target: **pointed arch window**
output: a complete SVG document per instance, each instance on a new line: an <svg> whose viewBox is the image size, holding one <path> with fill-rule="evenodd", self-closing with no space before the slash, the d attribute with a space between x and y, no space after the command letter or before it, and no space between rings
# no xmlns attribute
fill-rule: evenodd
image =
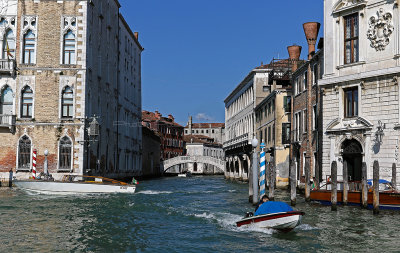
<svg viewBox="0 0 400 253"><path fill-rule="evenodd" d="M35 62L35 34L31 31L33 30L29 30L24 34L23 41L23 63L26 64L34 64Z"/></svg>
<svg viewBox="0 0 400 253"><path fill-rule="evenodd" d="M33 98L33 93L32 89L28 86L27 86L22 90L21 103L21 117L24 118L31 118L32 116Z"/></svg>
<svg viewBox="0 0 400 253"><path fill-rule="evenodd" d="M72 142L70 138L66 136L65 136L60 140L59 145L59 170L71 170L72 146Z"/></svg>
<svg viewBox="0 0 400 253"><path fill-rule="evenodd" d="M18 144L18 169L21 170L28 170L30 169L31 159L31 141L28 136L25 135L21 137Z"/></svg>
<svg viewBox="0 0 400 253"><path fill-rule="evenodd" d="M63 118L72 118L73 116L73 92L71 88L72 87L66 86L63 91L62 94L62 112L61 114Z"/></svg>
<svg viewBox="0 0 400 253"><path fill-rule="evenodd" d="M9 29L8 29L4 36L3 45L3 56L2 54L3 59L11 58L14 59L15 57L16 39L13 30Z"/></svg>
<svg viewBox="0 0 400 253"><path fill-rule="evenodd" d="M69 29L65 35L64 34L63 51L63 64L75 64L76 62L76 45L75 34L70 30Z"/></svg>
<svg viewBox="0 0 400 253"><path fill-rule="evenodd" d="M0 115L12 115L13 107L13 93L10 87L8 86L7 86L3 89L2 89L0 97Z"/></svg>

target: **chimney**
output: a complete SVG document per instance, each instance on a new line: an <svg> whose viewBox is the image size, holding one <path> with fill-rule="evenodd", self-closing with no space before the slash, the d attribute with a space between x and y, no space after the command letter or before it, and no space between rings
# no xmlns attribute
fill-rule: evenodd
<svg viewBox="0 0 400 253"><path fill-rule="evenodd" d="M174 117L170 114L169 113L168 118L172 120L173 123L174 121Z"/></svg>
<svg viewBox="0 0 400 253"><path fill-rule="evenodd" d="M155 111L155 115L159 120L162 116L162 114L157 111Z"/></svg>
<svg viewBox="0 0 400 253"><path fill-rule="evenodd" d="M317 41L319 29L320 29L320 23L316 22L307 22L309 23L304 23L303 26L305 34L308 44L309 48L308 53L308 59L311 59L313 54L314 52L315 54L315 46Z"/></svg>
<svg viewBox="0 0 400 253"><path fill-rule="evenodd" d="M189 116L189 120L188 124L189 128L189 135L192 135L192 116Z"/></svg>
<svg viewBox="0 0 400 253"><path fill-rule="evenodd" d="M139 37L139 33L138 32L134 32L134 38L135 36L136 40L140 40L137 38Z"/></svg>
<svg viewBox="0 0 400 253"><path fill-rule="evenodd" d="M297 45L291 45L293 46L288 46L287 49L289 54L289 58L292 63L292 72L295 72L297 70L298 66L298 62L300 58L302 47Z"/></svg>

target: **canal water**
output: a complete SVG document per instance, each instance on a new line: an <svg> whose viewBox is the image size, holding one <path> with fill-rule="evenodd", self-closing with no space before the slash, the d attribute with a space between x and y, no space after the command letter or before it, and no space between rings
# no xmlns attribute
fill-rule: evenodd
<svg viewBox="0 0 400 253"><path fill-rule="evenodd" d="M252 211L253 207L248 202L248 185L229 181L217 176L185 178L166 178L140 182L135 195L59 196L37 195L28 194L17 189L0 188L0 252L335 252L400 252L400 212L383 211L377 216L370 211L354 207L339 207L337 212L331 212L330 207L322 206L316 203L306 204L300 196L296 208L306 212L301 225L291 232L285 234L269 230L261 230L253 227L238 228L234 225L246 211ZM276 199L289 202L288 193L278 190Z"/></svg>

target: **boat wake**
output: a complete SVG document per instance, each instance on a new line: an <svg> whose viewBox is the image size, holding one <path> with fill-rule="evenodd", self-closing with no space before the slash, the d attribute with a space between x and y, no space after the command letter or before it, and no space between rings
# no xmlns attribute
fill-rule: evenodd
<svg viewBox="0 0 400 253"><path fill-rule="evenodd" d="M137 194L155 195L160 194L170 194L174 192L169 191L156 191L150 190L146 190L144 191L138 191Z"/></svg>
<svg viewBox="0 0 400 253"><path fill-rule="evenodd" d="M300 224L299 226L294 229L297 230L308 231L313 230L318 230L319 228L311 226L312 225L306 224Z"/></svg>
<svg viewBox="0 0 400 253"><path fill-rule="evenodd" d="M265 234L272 234L276 231L272 229L270 229L260 228L256 226L251 225L247 226L237 227L236 224L237 221L243 218L242 216L234 214L228 213L214 213L216 214L211 213L203 212L205 213L198 214L194 214L195 217L202 218L206 219L213 222L217 222L220 226L226 229L237 232L257 232Z"/></svg>

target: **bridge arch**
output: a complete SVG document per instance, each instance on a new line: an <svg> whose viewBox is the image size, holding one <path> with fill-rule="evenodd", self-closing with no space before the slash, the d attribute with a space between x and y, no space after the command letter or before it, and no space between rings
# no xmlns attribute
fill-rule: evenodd
<svg viewBox="0 0 400 253"><path fill-rule="evenodd" d="M206 156L179 156L163 161L162 163L164 170L164 172L166 172L172 168L174 166L181 164L190 164L197 165L197 167L200 163L205 164L211 165L215 167L219 170L219 173L223 173L226 171L225 164L226 166L225 161L217 158ZM198 171L198 166L197 169Z"/></svg>

